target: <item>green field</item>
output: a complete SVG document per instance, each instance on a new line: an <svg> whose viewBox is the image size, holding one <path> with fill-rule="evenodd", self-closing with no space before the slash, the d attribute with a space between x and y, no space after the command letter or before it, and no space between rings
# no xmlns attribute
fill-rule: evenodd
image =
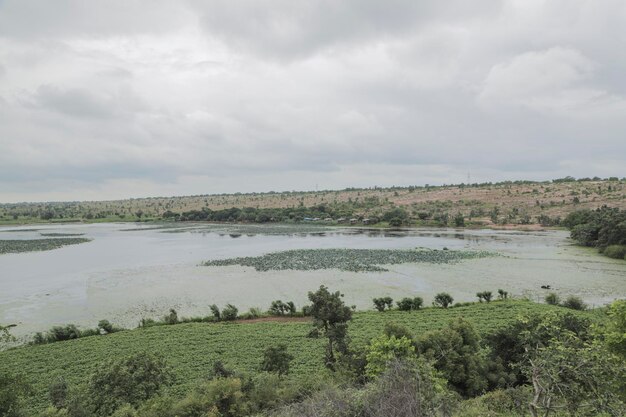
<svg viewBox="0 0 626 417"><path fill-rule="evenodd" d="M265 322L245 323L191 323L154 327L43 345L18 348L0 353L0 370L22 374L33 387L33 396L29 402L32 411L42 410L47 404L47 389L53 379L62 374L70 384L85 382L92 372L102 366L109 359L122 357L136 352L153 351L162 354L175 371L176 383L173 388L175 393L183 394L200 379L207 376L214 360L221 360L228 366L243 372L252 372L257 370L263 350L268 346L285 343L295 358L292 363L292 377L301 377L323 371L322 361L324 340L307 338L311 325L306 322ZM476 304L448 309L428 308L414 312L389 311L382 313L370 311L356 313L350 325L350 335L354 344L362 346L369 339L381 334L385 323L392 321L405 325L417 334L442 327L452 319L461 316L471 321L480 333L484 334L507 323L525 313L545 311L562 308L523 301L505 301L486 304ZM594 312L580 312L592 316Z"/></svg>

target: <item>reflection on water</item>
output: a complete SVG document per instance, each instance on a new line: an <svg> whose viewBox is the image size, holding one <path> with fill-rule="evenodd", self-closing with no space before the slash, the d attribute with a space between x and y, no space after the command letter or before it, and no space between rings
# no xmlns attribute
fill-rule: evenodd
<svg viewBox="0 0 626 417"><path fill-rule="evenodd" d="M92 326L100 319L107 318L123 326L135 326L140 317L161 316L172 306L182 315L208 314L208 305L233 303L243 311L250 307L267 308L274 299L292 300L301 307L305 302L307 292L323 284L345 293L348 304L368 309L373 296L388 295L396 299L406 296L420 295L428 303L437 292L448 291L459 301L474 300L476 291L504 289L515 295L541 299L547 292L540 287L549 284L553 290L563 295L575 294L595 305L626 296L626 263L602 257L593 250L573 246L563 231L532 232L444 229L416 229L336 228L308 225L237 225L187 223L154 225L104 224L81 225L77 224L0 228L0 239L38 239L41 233L83 233L92 242L51 251L0 255L0 324L17 323L16 334L46 329L52 325L72 322ZM293 249L336 248L375 249L407 249L418 248L486 250L501 253L502 257L472 260L452 265L406 264L390 266L388 272L357 273L334 270L258 272L251 268L235 267L200 267L204 260L261 255L265 253Z"/></svg>

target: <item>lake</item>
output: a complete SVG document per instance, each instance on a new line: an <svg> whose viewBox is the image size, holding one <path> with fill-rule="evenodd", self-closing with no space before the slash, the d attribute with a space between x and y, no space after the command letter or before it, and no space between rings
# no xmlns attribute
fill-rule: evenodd
<svg viewBox="0 0 626 417"><path fill-rule="evenodd" d="M594 250L575 246L565 231L518 232L514 231L436 229L415 229L400 231L347 228L322 228L299 226L252 226L188 224L169 225L109 223L99 224L39 225L0 228L0 239L27 239L42 238L41 233L62 233L83 234L90 242L48 251L0 255L0 324L17 324L13 334L21 335L47 329L53 325L70 323L94 327L103 317L121 326L135 327L142 317L161 317L171 308L178 310L179 316L209 315L209 304L234 304L243 312L251 307L268 308L272 300L294 301L299 308L307 301L307 293L323 284L344 293L347 304L363 309L371 308L371 298L388 295L397 300L405 296L422 296L428 305L437 292L447 291L458 301L475 301L475 292L501 288L514 295L540 300L548 293L540 285L548 285L561 296L578 295L591 305L600 305L618 298L626 298L626 262L603 257ZM453 264L403 264L386 266L387 272L350 272L335 270L258 272L254 268L237 266L209 267L199 265L206 260L250 256L292 249L338 248L384 249L409 249L417 248L485 250L496 252L502 256L467 260Z"/></svg>

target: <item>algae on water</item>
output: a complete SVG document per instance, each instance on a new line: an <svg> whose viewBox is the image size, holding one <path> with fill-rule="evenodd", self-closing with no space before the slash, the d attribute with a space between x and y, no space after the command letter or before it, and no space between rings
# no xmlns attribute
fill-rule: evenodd
<svg viewBox="0 0 626 417"><path fill-rule="evenodd" d="M48 238L44 239L12 240L0 240L0 254L16 253L51 250L63 247L63 246L72 245L88 242L92 239L82 238Z"/></svg>
<svg viewBox="0 0 626 417"><path fill-rule="evenodd" d="M257 271L280 270L306 270L337 269L356 272L378 272L387 271L382 265L409 263L452 263L464 260L496 256L494 252L482 251L425 250L367 249L301 249L276 252L254 257L242 257L208 261L202 264L206 266L227 266L236 265L254 267Z"/></svg>

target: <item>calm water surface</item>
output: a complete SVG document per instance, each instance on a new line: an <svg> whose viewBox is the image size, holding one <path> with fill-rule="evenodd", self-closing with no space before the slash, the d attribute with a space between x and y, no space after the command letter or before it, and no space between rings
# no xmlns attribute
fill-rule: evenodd
<svg viewBox="0 0 626 417"><path fill-rule="evenodd" d="M0 239L25 239L42 238L41 233L83 233L91 242L50 251L0 255L0 324L18 323L15 334L25 334L66 323L93 326L103 317L123 326L135 326L141 317L158 317L175 307L181 315L208 315L208 305L233 303L243 311L251 307L267 308L274 299L292 300L301 306L306 300L306 293L324 284L345 293L347 303L370 309L371 297L386 295L396 297L421 295L428 304L436 292L447 291L458 301L474 300L476 291L504 289L516 295L542 299L546 292L539 287L548 284L562 296L573 294L596 306L626 296L626 262L608 259L591 250L574 246L564 231L522 232L479 230L430 229L393 232L374 230L334 229L313 233L292 233L292 228L254 226L241 229L225 226L189 225L163 228L128 224L93 224L89 225L44 225L0 228ZM257 272L251 267L206 267L198 265L204 260L259 255L269 252L303 248L416 248L488 250L500 253L500 257L470 260L450 265L418 264L391 265L388 272L357 273L334 270Z"/></svg>

